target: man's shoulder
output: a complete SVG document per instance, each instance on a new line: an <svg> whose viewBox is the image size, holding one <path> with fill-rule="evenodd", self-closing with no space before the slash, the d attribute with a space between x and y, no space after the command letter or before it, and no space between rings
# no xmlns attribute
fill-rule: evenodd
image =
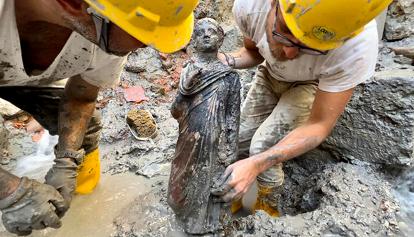
<svg viewBox="0 0 414 237"><path fill-rule="evenodd" d="M246 37L250 38L257 43L262 37L265 31L265 27L266 17L268 12L271 7L271 3L270 0L235 0L233 8L233 14L236 22L243 33Z"/></svg>

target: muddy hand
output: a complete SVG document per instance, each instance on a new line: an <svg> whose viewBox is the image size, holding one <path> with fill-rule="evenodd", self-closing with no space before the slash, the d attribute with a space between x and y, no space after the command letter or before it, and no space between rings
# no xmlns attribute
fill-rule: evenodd
<svg viewBox="0 0 414 237"><path fill-rule="evenodd" d="M51 186L23 177L16 191L4 199L0 200L0 209L3 211L2 220L5 227L9 232L19 235L27 235L31 234L32 230L40 230L48 227L55 228L59 228L61 225L61 221L56 213L64 208L65 202L62 196Z"/></svg>
<svg viewBox="0 0 414 237"><path fill-rule="evenodd" d="M218 196L220 201L224 202L228 202L240 199L248 190L255 180L258 174L257 166L254 159L249 158L247 159L241 160L229 166L228 167L215 186L212 190L211 194Z"/></svg>
<svg viewBox="0 0 414 237"><path fill-rule="evenodd" d="M51 169L50 169L45 178L46 179L46 183L56 188L65 200L65 205L63 209L59 210L58 214L61 218L69 208L76 185L77 169L78 167L74 160L70 158L59 158L55 159L55 163Z"/></svg>

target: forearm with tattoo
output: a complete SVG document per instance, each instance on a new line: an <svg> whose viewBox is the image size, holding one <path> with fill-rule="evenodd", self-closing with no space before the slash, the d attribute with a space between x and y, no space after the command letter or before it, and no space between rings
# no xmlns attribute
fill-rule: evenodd
<svg viewBox="0 0 414 237"><path fill-rule="evenodd" d="M251 157L257 160L256 164L259 171L262 172L274 165L299 156L315 148L325 140L332 130L337 120L345 108L353 93L353 89L341 92L326 92L319 90L317 91L313 105L310 118L306 124L295 129L275 145L266 151Z"/></svg>
<svg viewBox="0 0 414 237"><path fill-rule="evenodd" d="M261 172L267 169L276 164L281 163L285 161L301 155L315 148L320 144L321 144L328 134L329 133L319 126L310 124L311 125L305 125L294 130L278 143L266 151L256 155L254 158L257 159L257 167Z"/></svg>

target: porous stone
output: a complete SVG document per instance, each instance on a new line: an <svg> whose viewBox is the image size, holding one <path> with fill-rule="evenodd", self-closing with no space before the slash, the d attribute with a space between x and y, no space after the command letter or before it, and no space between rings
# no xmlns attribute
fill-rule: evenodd
<svg viewBox="0 0 414 237"><path fill-rule="evenodd" d="M137 132L138 137L148 138L153 136L156 131L157 128L156 123L152 116L150 112L145 110L132 110L128 112L127 117L127 122L131 127L133 129Z"/></svg>
<svg viewBox="0 0 414 237"><path fill-rule="evenodd" d="M209 17L207 18L212 18L220 22L224 22L228 21L233 18L232 17L232 12L231 12L234 0L200 0L198 6L195 11L195 17L198 19L204 18Z"/></svg>
<svg viewBox="0 0 414 237"><path fill-rule="evenodd" d="M12 116L16 114L21 110L9 102L2 99L0 99L0 116L5 116L6 118Z"/></svg>
<svg viewBox="0 0 414 237"><path fill-rule="evenodd" d="M389 165L403 165L407 166L411 164L413 160L413 149L414 105L414 72L410 70L391 70L377 73L372 81L359 85L356 89L354 95L334 129L331 135L322 146L325 149L329 150L336 158L348 160L358 159L366 162Z"/></svg>
<svg viewBox="0 0 414 237"><path fill-rule="evenodd" d="M413 34L414 30L414 11L412 10L414 7L414 0L399 0L393 2L390 6L388 12L387 18L385 26L385 39L389 41L394 41L403 39L408 37Z"/></svg>
<svg viewBox="0 0 414 237"><path fill-rule="evenodd" d="M154 49L148 47L146 48L136 50L138 51L133 52L128 56L128 60L125 66L125 70L128 72L137 73L146 79L156 79L165 75L165 71L164 71L159 53Z"/></svg>

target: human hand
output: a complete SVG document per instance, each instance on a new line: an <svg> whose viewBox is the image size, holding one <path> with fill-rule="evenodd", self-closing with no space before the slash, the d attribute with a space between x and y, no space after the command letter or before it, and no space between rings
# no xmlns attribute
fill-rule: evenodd
<svg viewBox="0 0 414 237"><path fill-rule="evenodd" d="M219 52L217 55L218 58L223 64L228 66L232 68L235 68L236 64L235 58L232 54L224 53Z"/></svg>
<svg viewBox="0 0 414 237"><path fill-rule="evenodd" d="M53 166L48 172L45 178L46 179L46 183L56 188L57 191L61 194L65 201L65 206L58 214L61 218L65 213L69 209L73 194L75 190L76 186L77 169L78 167L74 160L70 158L57 158Z"/></svg>
<svg viewBox="0 0 414 237"><path fill-rule="evenodd" d="M216 196L219 196L219 200L224 202L228 202L240 199L245 194L256 179L259 173L258 167L255 158L249 158L238 161L227 167L224 173L212 189L211 193Z"/></svg>
<svg viewBox="0 0 414 237"><path fill-rule="evenodd" d="M224 53L220 52L218 52L217 55L217 57L223 64L228 66L228 63L226 59L226 55Z"/></svg>
<svg viewBox="0 0 414 237"><path fill-rule="evenodd" d="M62 196L51 186L23 177L21 180L19 185L13 193L0 201L0 208L2 211L2 220L5 227L9 232L19 235L27 235L31 234L32 230L39 230L49 227L54 228L58 228L61 226L61 222L57 214L64 209L65 202Z"/></svg>

